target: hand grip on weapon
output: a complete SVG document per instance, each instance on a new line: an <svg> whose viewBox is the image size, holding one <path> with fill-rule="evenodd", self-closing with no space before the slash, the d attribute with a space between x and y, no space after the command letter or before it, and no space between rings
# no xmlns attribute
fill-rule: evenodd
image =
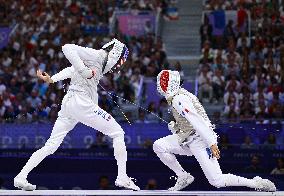
<svg viewBox="0 0 284 196"><path fill-rule="evenodd" d="M175 128L175 122L174 121L170 121L172 122L168 123L168 128L174 135L177 131Z"/></svg>
<svg viewBox="0 0 284 196"><path fill-rule="evenodd" d="M217 144L215 144L210 147L210 148L214 158L215 156L218 160L220 157L220 150L218 148Z"/></svg>
<svg viewBox="0 0 284 196"><path fill-rule="evenodd" d="M53 81L49 75L50 74L45 73L47 72L42 72L41 70L37 70L37 77L48 83L55 83Z"/></svg>

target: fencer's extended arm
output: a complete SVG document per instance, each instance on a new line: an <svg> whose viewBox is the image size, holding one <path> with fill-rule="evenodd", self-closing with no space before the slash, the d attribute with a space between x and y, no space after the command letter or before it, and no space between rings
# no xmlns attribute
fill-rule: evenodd
<svg viewBox="0 0 284 196"><path fill-rule="evenodd" d="M62 46L62 50L65 56L69 61L77 72L84 78L92 78L94 75L95 74L93 70L86 66L83 61L80 57L79 54L79 50L85 50L86 48L73 44L64 44L66 45Z"/></svg>
<svg viewBox="0 0 284 196"><path fill-rule="evenodd" d="M51 77L51 79L54 83L59 81L64 80L68 78L72 78L71 77L74 71L74 69L71 65L71 67L68 67L62 70L56 74Z"/></svg>
<svg viewBox="0 0 284 196"><path fill-rule="evenodd" d="M192 125L196 131L206 143L210 148L212 145L217 144L217 139L213 132L210 128L207 123L197 112L192 103L187 96L180 94L181 95L176 95L173 100L173 107L177 110L179 114L185 117Z"/></svg>

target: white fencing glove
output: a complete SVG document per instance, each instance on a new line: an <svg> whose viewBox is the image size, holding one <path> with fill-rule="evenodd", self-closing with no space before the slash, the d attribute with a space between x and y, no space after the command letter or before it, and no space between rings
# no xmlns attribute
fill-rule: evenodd
<svg viewBox="0 0 284 196"><path fill-rule="evenodd" d="M175 122L174 121L170 121L172 122L168 123L168 129L174 134L176 134L177 130L175 128Z"/></svg>

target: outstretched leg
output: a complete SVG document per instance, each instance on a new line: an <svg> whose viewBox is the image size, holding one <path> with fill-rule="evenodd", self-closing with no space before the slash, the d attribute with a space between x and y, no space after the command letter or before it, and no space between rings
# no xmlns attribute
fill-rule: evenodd
<svg viewBox="0 0 284 196"><path fill-rule="evenodd" d="M177 160L175 154L184 155L189 155L187 156L191 155L183 149L182 148L178 143L177 135L170 135L159 139L154 142L153 147L154 152L155 152L162 162L172 170L174 171L177 176L180 176L186 173L185 171Z"/></svg>
<svg viewBox="0 0 284 196"><path fill-rule="evenodd" d="M204 142L199 138L195 140L190 144L190 150L193 154L197 160L210 184L218 188L222 187L233 186L244 186L260 190L269 191L275 191L275 187L273 183L268 180L264 180L258 177L257 177L253 179L249 179L231 174L223 174L220 168L220 166L216 158L214 157L212 158L206 149L206 146Z"/></svg>
<svg viewBox="0 0 284 196"><path fill-rule="evenodd" d="M26 179L28 175L32 170L34 168L47 156L54 153L58 148L62 142L67 133L72 129L73 129L77 122L75 120L68 118L60 117L59 116L54 125L50 138L49 138L44 146L32 154L32 155L28 161L19 174L15 177L14 181L14 185L19 188L26 190L33 190L37 187L28 183Z"/></svg>

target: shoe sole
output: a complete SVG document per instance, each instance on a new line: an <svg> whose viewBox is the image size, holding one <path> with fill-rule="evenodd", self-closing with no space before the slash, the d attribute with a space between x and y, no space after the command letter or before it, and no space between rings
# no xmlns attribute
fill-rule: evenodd
<svg viewBox="0 0 284 196"><path fill-rule="evenodd" d="M141 189L135 189L121 185L117 183L115 183L116 186L122 188L124 188L128 190L138 191Z"/></svg>
<svg viewBox="0 0 284 196"><path fill-rule="evenodd" d="M185 188L191 184L193 183L194 179L193 175L191 180L187 185L180 189L176 190L171 189L174 187L172 187L167 190L172 191L179 191Z"/></svg>
<svg viewBox="0 0 284 196"><path fill-rule="evenodd" d="M15 187L22 190L27 191L32 191L36 189L37 188L32 189L34 188L27 188L26 186L26 188L23 186L16 183L14 183L14 187Z"/></svg>

